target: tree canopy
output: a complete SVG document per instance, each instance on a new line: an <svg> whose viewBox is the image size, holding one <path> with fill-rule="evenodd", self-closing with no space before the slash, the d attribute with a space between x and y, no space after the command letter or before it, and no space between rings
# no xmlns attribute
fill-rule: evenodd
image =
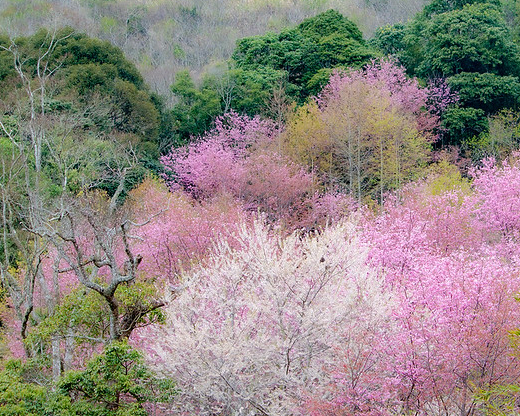
<svg viewBox="0 0 520 416"><path fill-rule="evenodd" d="M511 30L506 21L499 1L471 0L438 1L434 0L407 25L399 24L382 28L378 31L372 43L386 53L393 54L404 64L409 73L425 79L444 78L454 90L460 93L459 110L450 112L444 120L447 130L445 143L461 144L470 139L475 135L487 134L485 118L505 108L518 108L519 100L520 51L518 45L514 42ZM460 120L454 119L460 116Z"/></svg>
<svg viewBox="0 0 520 416"><path fill-rule="evenodd" d="M302 100L317 90L309 90L309 82L321 69L354 66L358 67L376 55L366 44L361 33L355 24L347 18L334 10L330 10L305 20L294 28L283 31L279 34L270 33L266 35L240 39L232 57L237 68L252 71L264 66L284 72L288 81L299 94L294 97Z"/></svg>
<svg viewBox="0 0 520 416"><path fill-rule="evenodd" d="M49 113L66 111L83 119L82 127L98 134L104 135L114 132L133 135L140 142L156 143L159 129L159 110L135 65L125 58L121 50L108 42L93 38L81 33L76 33L71 27L53 31L42 29L30 36L10 39L1 37L0 44L3 48L0 54L0 76L3 80L4 87L0 93L5 103L12 106L19 96L16 92L22 87L15 66L25 73L29 82L38 76L37 71L45 68L51 87L47 91L48 109ZM100 123L100 112L110 116ZM46 50L50 52L44 56L40 54Z"/></svg>
<svg viewBox="0 0 520 416"><path fill-rule="evenodd" d="M310 96L317 94L326 83L335 68L360 67L378 54L365 42L359 29L351 20L334 10L330 10L313 17L306 19L297 26L280 32L244 38L237 41L236 47L226 69L218 75L207 73L197 88L187 71L178 71L171 89L178 100L172 113L178 143L185 143L193 136L199 135L208 129L216 116L231 109L253 116L259 114L271 116L269 109L269 103L278 92L283 91L284 101L302 103Z"/></svg>

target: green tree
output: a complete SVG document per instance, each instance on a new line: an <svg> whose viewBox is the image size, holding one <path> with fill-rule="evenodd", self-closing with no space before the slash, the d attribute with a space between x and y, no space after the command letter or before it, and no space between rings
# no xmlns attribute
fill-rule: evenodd
<svg viewBox="0 0 520 416"><path fill-rule="evenodd" d="M483 110L470 107L455 107L447 110L443 118L443 125L447 131L444 144L452 144L461 145L465 141L467 141L487 131L488 123L485 112Z"/></svg>
<svg viewBox="0 0 520 416"><path fill-rule="evenodd" d="M514 42L500 10L496 5L487 2L483 3L466 4L463 8L439 14L433 17L420 33L421 38L423 58L421 64L417 69L418 74L426 77L437 76L448 77L463 72L489 72L499 75L518 75L520 70L519 50Z"/></svg>
<svg viewBox="0 0 520 416"><path fill-rule="evenodd" d="M393 54L405 65L409 73L427 79L445 78L452 89L458 92L460 96L458 108L447 111L443 116L443 123L447 130L442 143L460 145L472 140L476 136L487 131L487 117L505 108L516 109L520 103L520 50L513 40L512 34L505 20L500 0L434 0L406 26L398 25L383 28L378 31L372 43L384 52Z"/></svg>
<svg viewBox="0 0 520 416"><path fill-rule="evenodd" d="M239 68L230 70L230 75L235 86L232 94L230 106L237 111L252 115L261 114L265 115L267 103L272 99L273 90L282 85L286 94L291 98L299 94L299 88L294 84L287 82L286 73L281 70L274 69L268 66L259 66L255 69L245 69Z"/></svg>
<svg viewBox="0 0 520 416"><path fill-rule="evenodd" d="M144 363L142 355L139 351L132 349L125 343L120 342L108 345L101 354L91 359L83 370L67 372L55 385L46 376L47 371L44 364L32 360L26 363L11 360L0 374L0 416L145 416L149 413L144 409L144 404L165 403L171 402L176 393L175 386L172 380L157 378Z"/></svg>
<svg viewBox="0 0 520 416"><path fill-rule="evenodd" d="M67 372L58 383L58 391L71 397L73 411L78 415L115 416L144 416L148 414L143 406L145 403L170 402L175 392L174 383L169 380L157 378L144 364L141 353L132 349L125 343L112 343L107 346L102 354L91 359L84 370Z"/></svg>
<svg viewBox="0 0 520 416"><path fill-rule="evenodd" d="M398 23L393 25L386 25L378 28L374 36L370 41L370 45L379 50L384 54L395 56L399 58L406 47L406 44L404 38L408 27L402 23Z"/></svg>
<svg viewBox="0 0 520 416"><path fill-rule="evenodd" d="M520 40L520 3L515 0L502 0L502 4L504 15L505 20L513 35L514 40L517 44Z"/></svg>
<svg viewBox="0 0 520 416"><path fill-rule="evenodd" d="M367 46L360 31L354 23L333 9L305 20L295 28L283 31L279 34L270 33L265 35L246 38L239 40L232 58L237 68L255 70L260 67L266 67L285 72L288 83L293 85L289 89L293 98L301 101L305 99L310 93L308 84L315 74L324 68L359 66L368 61L375 56L375 52Z"/></svg>
<svg viewBox="0 0 520 416"><path fill-rule="evenodd" d="M47 71L47 85L52 85L53 97L50 96L50 87L46 91L46 99L61 103L61 106L48 106L48 112L65 111L70 115L75 113L83 122L82 128L92 134L107 135L114 132L135 135L134 139L129 138L126 140L134 146L136 142L149 142L154 144L156 149L161 117L157 106L136 67L125 58L121 50L107 42L92 38L84 34L74 32L72 28L65 28L52 32L43 28L30 36L11 39L0 37L0 79L4 78L5 88L0 92L0 96L10 108L16 108L20 97L14 91L20 91L19 74L15 69L16 64L22 68L27 80L35 85L38 77L38 64ZM42 51L47 51L44 61L40 60Z"/></svg>
<svg viewBox="0 0 520 416"><path fill-rule="evenodd" d="M172 93L177 97L178 102L172 109L171 113L173 117L173 127L178 137L175 141L178 144L184 144L188 142L191 136L196 136L201 134L209 128L214 118L221 113L221 102L215 87L212 83L210 78L207 77L199 88L196 87L188 71L184 70L177 73L175 77L175 81L171 88Z"/></svg>
<svg viewBox="0 0 520 416"><path fill-rule="evenodd" d="M29 362L25 364L19 361L9 361L6 365L4 370L0 372L0 416L74 416L78 414L71 411L72 404L68 396L54 393L50 387L50 384L46 384L44 372L42 370L41 366L34 362ZM38 374L37 380L33 375Z"/></svg>
<svg viewBox="0 0 520 416"><path fill-rule="evenodd" d="M494 5L500 7L501 3L500 0L434 0L425 6L422 16L428 18L442 13L449 12L455 10L462 9L465 5L483 3L493 4Z"/></svg>
<svg viewBox="0 0 520 416"><path fill-rule="evenodd" d="M518 77L512 76L502 76L488 72L482 73L471 73L463 72L452 76L448 80L448 85L459 93L460 101L460 105L484 110L487 114L491 114L502 108L517 108L520 102L520 81Z"/></svg>
<svg viewBox="0 0 520 416"><path fill-rule="evenodd" d="M264 35L244 38L238 41L228 68L220 75L206 74L198 87L192 80L188 71L178 71L171 89L178 100L172 111L170 121L177 136L171 143L178 144L186 143L193 136L199 135L208 129L216 116L232 108L240 113L270 115L272 106L270 102L275 99L281 87L287 100L302 103L311 95L317 94L326 83L335 68L359 67L376 56L374 50L365 43L361 32L353 22L334 10L330 10L314 17L306 19L296 27L284 30L280 33L268 33Z"/></svg>
<svg viewBox="0 0 520 416"><path fill-rule="evenodd" d="M518 150L520 143L520 116L517 112L507 109L487 118L487 130L481 133L465 143L466 149L473 160L480 160L485 158L492 157L498 161L506 160L512 153Z"/></svg>
<svg viewBox="0 0 520 416"><path fill-rule="evenodd" d="M0 49L0 82L4 80L6 77L14 72L12 66L12 58L8 52ZM0 34L0 43L4 48L8 48L10 43L9 38L5 35Z"/></svg>

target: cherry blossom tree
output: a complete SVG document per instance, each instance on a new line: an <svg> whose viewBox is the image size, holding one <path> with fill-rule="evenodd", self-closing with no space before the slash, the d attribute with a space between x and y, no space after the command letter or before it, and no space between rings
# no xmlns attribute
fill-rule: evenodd
<svg viewBox="0 0 520 416"><path fill-rule="evenodd" d="M311 228L314 222L319 223L332 216L338 216L339 212L322 212L324 216L320 218L313 217L312 208L319 200L322 192L314 174L301 165L292 161L284 155L279 153L278 126L270 120L263 120L258 117L251 118L231 112L217 119L215 128L206 133L202 138L185 148L175 149L161 159L166 173L164 178L172 191L182 189L201 201L213 198L218 195L228 194L242 203L247 210L254 212L258 210L266 214L270 222L280 222L290 229L306 227ZM341 211L347 204L335 206Z"/></svg>
<svg viewBox="0 0 520 416"><path fill-rule="evenodd" d="M298 414L309 395L329 395L328 387L335 383L335 373L338 368L350 369L349 374L341 376L359 396L375 394L379 386L371 384L367 375L382 357L375 353L374 345L388 324L392 295L383 292L381 276L365 265L367 251L359 244L353 225L348 223L325 229L321 235L302 237L297 233L284 238L269 231L258 221L251 227L243 227L238 236L239 245L233 249L224 239L219 242L206 264L182 275L183 290L167 308L168 321L163 329L149 337L154 363L161 371L178 381L181 392L178 411L183 414L245 414L281 415Z"/></svg>
<svg viewBox="0 0 520 416"><path fill-rule="evenodd" d="M140 271L144 278L153 280L155 284L162 287L166 284L174 285L178 284L179 275L202 262L213 246L213 241L218 238L227 240L233 247L234 235L238 230L238 225L250 219L240 203L225 195L217 196L213 199L200 202L182 191L170 192L168 188L157 180L148 179L130 193L127 203L135 218L153 218L153 220L133 230L135 238L132 244L133 249L142 254L143 260L140 266Z"/></svg>
<svg viewBox="0 0 520 416"><path fill-rule="evenodd" d="M500 208L516 201L518 191L516 186L518 169L505 163L500 169L488 162L474 172L475 179L471 193L462 185L437 194L431 194L431 182L415 184L405 191L402 200L390 199L385 205L385 212L366 223L365 238L371 243L370 264L385 272L385 285L393 290L399 307L393 312L396 331L386 338L384 348L388 358L381 369L387 375L384 384L393 398L392 411L445 415L453 414L474 415L478 409L474 394L485 387L512 383L520 374L520 366L508 336L520 317L520 309L515 299L519 287L517 254L513 248L517 246L515 214Z"/></svg>
<svg viewBox="0 0 520 416"><path fill-rule="evenodd" d="M293 160L314 166L327 183L336 181L360 202L367 196L381 200L386 191L401 188L405 183L419 178L429 158L431 143L435 141L440 130L440 116L447 107L458 99L441 79L428 88L421 87L416 79L407 77L404 68L392 60L380 60L373 62L363 69L346 72L336 71L331 77L329 82L315 100L299 110L289 122L284 137L286 152Z"/></svg>

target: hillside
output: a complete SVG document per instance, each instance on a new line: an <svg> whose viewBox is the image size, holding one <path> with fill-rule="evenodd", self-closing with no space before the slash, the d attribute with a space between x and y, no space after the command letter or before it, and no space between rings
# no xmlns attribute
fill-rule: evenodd
<svg viewBox="0 0 520 416"><path fill-rule="evenodd" d="M159 93L167 94L176 72L187 68L197 74L230 57L238 39L249 36L263 34L268 31L277 31L296 24L306 18L332 8L337 10L354 21L366 36L371 36L379 26L400 21L405 21L419 11L424 4L424 0L387 0L383 1L355 0L305 0L301 1L271 0L238 0L208 1L188 0L168 1L108 0L32 1L0 0L0 28L8 28L12 35L30 34L38 27L59 27L69 25L81 32L109 41L123 50L125 54L138 68L151 87Z"/></svg>
<svg viewBox="0 0 520 416"><path fill-rule="evenodd" d="M520 8L514 0L432 0L424 4L392 1L190 2L93 0L60 2L8 0L1 3L0 60L0 416L515 416L520 408Z"/></svg>

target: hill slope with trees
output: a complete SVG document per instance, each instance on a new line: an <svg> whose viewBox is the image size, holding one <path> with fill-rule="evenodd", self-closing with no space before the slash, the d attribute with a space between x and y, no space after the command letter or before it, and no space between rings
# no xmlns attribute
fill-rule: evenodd
<svg viewBox="0 0 520 416"><path fill-rule="evenodd" d="M117 1L7 2L2 3L2 21L10 22L0 37L0 415L99 416L109 415L392 416L505 416L519 413L520 157L518 10L512 1L458 0L423 3L401 2L401 7L417 8L402 19L395 2L251 1L230 15L236 0L216 4ZM36 27L58 11L74 25L55 29ZM392 25L370 27L379 17ZM366 10L376 11L375 21L361 15ZM211 34L213 42L196 49ZM35 27L14 35L30 22ZM220 40L223 48L207 53Z"/></svg>

